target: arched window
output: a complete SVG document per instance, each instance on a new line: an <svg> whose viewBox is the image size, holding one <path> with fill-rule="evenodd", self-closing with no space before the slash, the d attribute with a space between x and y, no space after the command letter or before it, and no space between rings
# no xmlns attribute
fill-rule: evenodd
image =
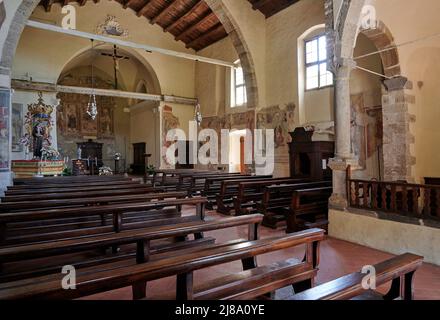
<svg viewBox="0 0 440 320"><path fill-rule="evenodd" d="M246 88L243 70L239 60L235 62L236 67L231 69L231 107L235 107L244 106L247 102L247 97Z"/></svg>
<svg viewBox="0 0 440 320"><path fill-rule="evenodd" d="M321 34L310 39L305 40L305 74L306 90L310 90L322 88L334 85L333 84L333 74L327 70L327 45L326 38L325 34Z"/></svg>

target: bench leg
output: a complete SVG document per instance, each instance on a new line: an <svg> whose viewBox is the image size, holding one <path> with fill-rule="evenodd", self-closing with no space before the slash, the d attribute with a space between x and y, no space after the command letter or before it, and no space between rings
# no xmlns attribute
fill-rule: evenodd
<svg viewBox="0 0 440 320"><path fill-rule="evenodd" d="M409 301L413 300L413 280L415 271L414 271L393 280L391 287L388 293L384 297L385 300L394 300L400 298L403 300Z"/></svg>
<svg viewBox="0 0 440 320"><path fill-rule="evenodd" d="M181 274L177 275L176 290L176 300L178 301L182 301L193 300L193 272L189 272L191 273Z"/></svg>
<svg viewBox="0 0 440 320"><path fill-rule="evenodd" d="M313 279L309 279L293 284L292 285L292 286L294 290L295 294L299 293L312 288L313 286Z"/></svg>
<svg viewBox="0 0 440 320"><path fill-rule="evenodd" d="M132 287L133 300L138 300L146 298L146 289L147 283L145 282L138 282L140 283L133 284Z"/></svg>
<svg viewBox="0 0 440 320"><path fill-rule="evenodd" d="M195 240L199 240L204 238L204 233L202 232L198 233L195 233L194 236Z"/></svg>
<svg viewBox="0 0 440 320"><path fill-rule="evenodd" d="M257 266L257 262L256 257L252 257L250 258L242 259L243 270L246 271L246 270L255 269Z"/></svg>

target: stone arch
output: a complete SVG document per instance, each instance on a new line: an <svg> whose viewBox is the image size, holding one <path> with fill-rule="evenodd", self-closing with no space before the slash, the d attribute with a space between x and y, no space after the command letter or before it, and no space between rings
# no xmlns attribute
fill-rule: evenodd
<svg viewBox="0 0 440 320"><path fill-rule="evenodd" d="M249 48L239 27L229 10L223 5L222 1L212 0L204 0L216 15L225 28L240 58L245 75L248 100L248 106L252 108L257 108L259 100L255 69L253 60ZM3 49L0 62L0 72L4 74L10 75L16 50L20 37L28 19L40 2L40 0L22 0L12 20L6 40Z"/></svg>
<svg viewBox="0 0 440 320"><path fill-rule="evenodd" d="M205 0L205 1L223 25L229 36L239 56L241 64L243 68L245 77L248 102L247 104L249 108L257 108L259 101L258 87L257 82L254 62L246 41L235 19L230 12L221 1L215 0Z"/></svg>
<svg viewBox="0 0 440 320"><path fill-rule="evenodd" d="M382 21L378 21L377 28L375 29L361 30L360 32L368 38L375 46L378 51L389 49L382 52L380 54L385 75L388 77L397 77L401 75L400 63L398 50L395 46L394 37L389 29Z"/></svg>

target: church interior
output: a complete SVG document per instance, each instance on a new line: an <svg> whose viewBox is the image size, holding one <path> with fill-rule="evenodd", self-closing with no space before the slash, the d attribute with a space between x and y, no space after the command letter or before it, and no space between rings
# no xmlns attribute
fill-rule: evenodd
<svg viewBox="0 0 440 320"><path fill-rule="evenodd" d="M440 66L440 1L436 0L203 0L0 0L0 300L42 299L121 300L440 300L440 154L435 151L440 138L439 79L435 75Z"/></svg>

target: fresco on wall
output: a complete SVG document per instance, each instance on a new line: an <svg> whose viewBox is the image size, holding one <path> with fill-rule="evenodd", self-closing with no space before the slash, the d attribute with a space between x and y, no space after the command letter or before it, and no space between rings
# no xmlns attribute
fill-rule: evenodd
<svg viewBox="0 0 440 320"><path fill-rule="evenodd" d="M292 132L295 128L295 111L296 107L294 103L289 103L282 108L278 105L266 108L258 111L257 116L257 129L274 129L275 147L276 149L286 147L289 142L291 142L291 138L288 132Z"/></svg>
<svg viewBox="0 0 440 320"><path fill-rule="evenodd" d="M0 172L5 172L9 171L9 116L10 94L10 90L0 90Z"/></svg>
<svg viewBox="0 0 440 320"><path fill-rule="evenodd" d="M103 154L104 160L109 161L116 152L120 152L126 148L116 146L115 128L114 109L116 105L114 98L110 97L96 96L96 100L98 107L98 117L93 121L86 113L86 107L89 101L90 96L70 93L58 93L57 97L60 99L60 104L57 110L57 126L58 148L62 155L75 159L77 152L77 147L76 143L85 141L86 137L96 137L95 141L104 144ZM59 84L69 86L91 86L91 80L90 76L79 76L68 74L59 81ZM95 81L96 87L104 89L110 89L112 85L95 76Z"/></svg>
<svg viewBox="0 0 440 320"><path fill-rule="evenodd" d="M380 106L372 107L365 107L365 93L360 93L362 94L351 95L351 129L352 151L359 160L359 164L363 169L367 169L367 160L374 156L377 156L378 148L382 147L383 135L383 130L382 109Z"/></svg>
<svg viewBox="0 0 440 320"><path fill-rule="evenodd" d="M23 136L23 105L21 104L13 103L12 108L12 152L22 152L24 149L23 144L20 143L20 141Z"/></svg>

